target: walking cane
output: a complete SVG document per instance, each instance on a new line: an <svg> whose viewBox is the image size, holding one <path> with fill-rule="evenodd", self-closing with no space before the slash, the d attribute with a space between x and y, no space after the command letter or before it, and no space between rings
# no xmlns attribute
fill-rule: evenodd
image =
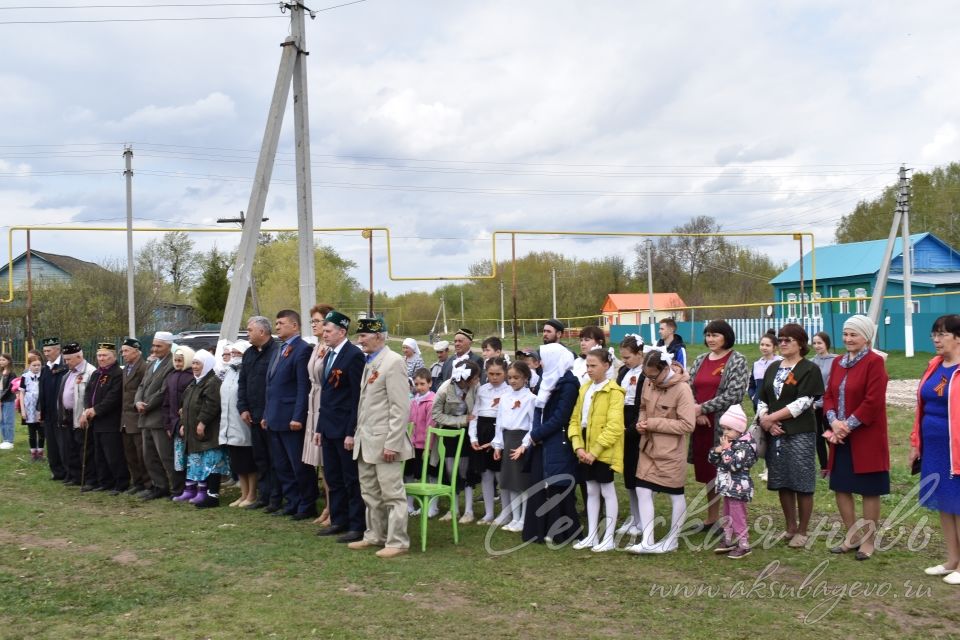
<svg viewBox="0 0 960 640"><path fill-rule="evenodd" d="M88 434L90 429L90 425L89 422L85 428L84 426L84 434L82 452L81 486L81 490L85 485L85 477L86 455L88 438Z"/></svg>

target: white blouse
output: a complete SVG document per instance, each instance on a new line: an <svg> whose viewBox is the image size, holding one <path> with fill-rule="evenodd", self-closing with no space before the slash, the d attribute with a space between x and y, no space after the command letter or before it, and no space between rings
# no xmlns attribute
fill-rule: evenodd
<svg viewBox="0 0 960 640"><path fill-rule="evenodd" d="M586 428L588 423L592 402L592 398L594 394L608 384L609 380L605 380L599 383L593 382L587 390L582 407L581 416L581 427Z"/></svg>
<svg viewBox="0 0 960 640"><path fill-rule="evenodd" d="M642 378L643 368L642 364L628 370L624 377L621 385L625 391L625 405L634 405L638 388L638 383Z"/></svg>
<svg viewBox="0 0 960 640"><path fill-rule="evenodd" d="M474 415L477 417L489 417L494 418L497 416L500 399L506 394L512 390L505 382L495 386L488 382L480 386L477 391L474 406ZM478 443L477 424L476 418L470 421L468 428L468 435L471 442Z"/></svg>
<svg viewBox="0 0 960 640"><path fill-rule="evenodd" d="M493 449L503 450L503 430L520 430L528 433L532 428L535 396L525 387L517 391L511 388L508 393L501 397L498 409L495 435L492 443Z"/></svg>

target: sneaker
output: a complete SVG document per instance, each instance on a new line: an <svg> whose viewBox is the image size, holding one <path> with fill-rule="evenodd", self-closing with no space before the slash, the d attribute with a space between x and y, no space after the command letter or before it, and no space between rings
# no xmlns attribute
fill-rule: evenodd
<svg viewBox="0 0 960 640"><path fill-rule="evenodd" d="M733 559L740 559L745 557L751 554L751 549L748 547L738 547L729 553L726 557Z"/></svg>
<svg viewBox="0 0 960 640"><path fill-rule="evenodd" d="M764 471L759 474L759 479L765 482L768 481L768 470L765 469Z"/></svg>
<svg viewBox="0 0 960 640"><path fill-rule="evenodd" d="M452 521L452 512L449 511L439 518L439 521L446 522Z"/></svg>
<svg viewBox="0 0 960 640"><path fill-rule="evenodd" d="M14 444L12 442L8 442L4 441L5 442L0 443L0 450L10 450L14 448Z"/></svg>
<svg viewBox="0 0 960 640"><path fill-rule="evenodd" d="M474 522L475 518L473 512L467 511L464 515L459 518L458 522L461 524L468 524Z"/></svg>
<svg viewBox="0 0 960 640"><path fill-rule="evenodd" d="M654 549L656 545L648 545L641 542L634 545L627 546L625 549L628 552L634 554L654 554L658 552Z"/></svg>
<svg viewBox="0 0 960 640"><path fill-rule="evenodd" d="M581 550L594 547L597 543L597 540L594 538L588 537L576 542L573 546L573 550Z"/></svg>
<svg viewBox="0 0 960 640"><path fill-rule="evenodd" d="M714 553L719 554L725 554L730 552L736 549L738 545L734 543L722 540L714 549Z"/></svg>
<svg viewBox="0 0 960 640"><path fill-rule="evenodd" d="M480 526L488 526L493 524L494 520L493 518L484 517L478 520L474 523Z"/></svg>
<svg viewBox="0 0 960 640"><path fill-rule="evenodd" d="M520 521L512 521L506 525L502 527L502 530L510 532L517 533L522 532L523 528L523 523Z"/></svg>

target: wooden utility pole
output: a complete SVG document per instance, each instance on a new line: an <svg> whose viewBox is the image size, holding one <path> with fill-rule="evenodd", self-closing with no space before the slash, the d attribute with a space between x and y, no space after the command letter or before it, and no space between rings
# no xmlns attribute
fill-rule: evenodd
<svg viewBox="0 0 960 640"><path fill-rule="evenodd" d="M242 315L264 212L265 204L273 169L285 109L292 82L294 95L299 251L299 283L301 323L301 332L306 335L309 330L306 320L315 297L315 277L309 137L309 123L307 111L304 11L310 12L300 0L290 0L281 4L281 9L291 11L291 35L281 45L283 49L246 214L219 338L233 340L242 322Z"/></svg>

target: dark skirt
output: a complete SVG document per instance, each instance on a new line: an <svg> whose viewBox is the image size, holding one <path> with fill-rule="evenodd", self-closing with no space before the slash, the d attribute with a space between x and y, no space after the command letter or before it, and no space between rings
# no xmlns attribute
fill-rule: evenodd
<svg viewBox="0 0 960 640"><path fill-rule="evenodd" d="M233 472L239 475L255 474L258 470L254 459L252 446L237 446L227 445L226 447L230 462L230 466Z"/></svg>
<svg viewBox="0 0 960 640"><path fill-rule="evenodd" d="M594 481L600 483L609 483L614 481L614 472L609 464L596 460L591 464L580 464L581 476L584 481Z"/></svg>
<svg viewBox="0 0 960 640"><path fill-rule="evenodd" d="M530 473L524 470L526 461L522 458L516 461L509 459L509 452L521 446L523 438L527 432L520 430L503 430L504 446L500 480L500 486L507 491L521 492L526 490L534 483Z"/></svg>
<svg viewBox="0 0 960 640"><path fill-rule="evenodd" d="M536 445L525 454L523 458L530 457L529 465L531 477L537 480L527 493L527 506L522 536L523 541L544 543L549 536L554 544L559 545L578 537L582 531L582 527L576 505L576 485L571 483L559 485L554 484L547 486L543 479L544 474L542 452L542 447Z"/></svg>
<svg viewBox="0 0 960 640"><path fill-rule="evenodd" d="M639 459L640 436L635 427L639 414L639 406L624 406L624 423L625 427L624 438L623 475L625 489L632 490L638 486L636 475Z"/></svg>
<svg viewBox="0 0 960 640"><path fill-rule="evenodd" d="M643 488L654 492L672 495L684 495L684 487L668 487L651 482L635 478L635 484L636 488Z"/></svg>
<svg viewBox="0 0 960 640"><path fill-rule="evenodd" d="M493 460L493 448L491 447L477 451L471 447L468 454L470 462L468 466L468 473L467 482L472 485L480 482L482 471L501 471L501 461ZM478 444L482 446L491 443L495 435L496 417L477 417L477 432ZM508 457L511 447L506 445L502 457Z"/></svg>
<svg viewBox="0 0 960 640"><path fill-rule="evenodd" d="M822 408L817 408L815 412L817 423L817 437L816 448L819 467L822 470L827 468L828 460L828 443L826 439L822 437L823 433L830 428L823 412Z"/></svg>
<svg viewBox="0 0 960 640"><path fill-rule="evenodd" d="M849 442L845 444L834 447L834 463L830 475L829 487L833 492L856 494L864 496L882 496L890 493L890 480L888 471L883 471L858 474L854 472L851 446Z"/></svg>
<svg viewBox="0 0 960 640"><path fill-rule="evenodd" d="M405 461L404 466L404 477L409 481L416 482L420 482L422 477L424 449L416 449L415 447L413 457Z"/></svg>
<svg viewBox="0 0 960 640"><path fill-rule="evenodd" d="M785 490L808 494L814 493L816 484L816 447L815 440L817 436L815 432L769 437L765 457L768 469L768 490Z"/></svg>
<svg viewBox="0 0 960 640"><path fill-rule="evenodd" d="M716 478L717 470L715 466L709 463L708 458L709 451L714 447L715 430L713 424L712 415L710 426L696 426L691 438L692 461L694 468L696 481L705 484L711 482Z"/></svg>

